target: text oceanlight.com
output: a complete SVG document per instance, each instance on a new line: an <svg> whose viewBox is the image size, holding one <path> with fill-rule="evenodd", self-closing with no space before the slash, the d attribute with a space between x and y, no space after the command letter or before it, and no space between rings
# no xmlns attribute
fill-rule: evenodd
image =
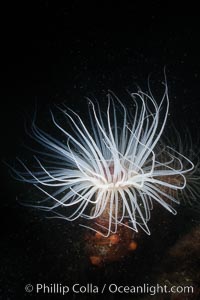
<svg viewBox="0 0 200 300"><path fill-rule="evenodd" d="M77 283L70 285L72 286L59 283L46 284L44 283L38 283L34 285L30 284L25 285L25 290L27 293L46 294L59 294L63 296L69 293L82 294L101 294L106 293L117 294L145 294L154 295L160 293L164 294L173 293L180 293L191 294L195 291L193 286L171 286L156 284L157 285L152 285L145 283L142 285L135 286L133 285L128 286L126 285L118 285L114 283L106 284L106 283L100 286L95 285L90 283L84 285Z"/></svg>

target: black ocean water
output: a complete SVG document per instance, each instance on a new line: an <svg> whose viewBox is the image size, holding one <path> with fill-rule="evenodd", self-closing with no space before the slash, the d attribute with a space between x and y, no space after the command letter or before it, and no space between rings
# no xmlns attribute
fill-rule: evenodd
<svg viewBox="0 0 200 300"><path fill-rule="evenodd" d="M118 262L108 264L100 268L92 267L84 251L84 229L80 227L78 221L71 223L58 219L48 219L46 213L20 205L20 200L37 199L42 196L33 187L19 182L12 178L4 161L13 163L18 156L28 161L28 155L22 144L32 145L25 134L24 119L31 119L37 105L37 121L45 130L51 127L49 109L57 110L55 106L64 102L82 116L87 124L88 120L86 97L97 99L102 106L106 107L106 94L109 89L115 92L126 105L130 103L128 92L133 92L139 85L143 91L148 89L147 82L149 75L152 89L159 98L163 91L164 67L166 71L170 101L170 111L166 128L166 134L172 122L183 136L188 130L197 150L199 145L200 109L199 89L200 85L200 50L198 20L192 16L159 16L155 15L143 16L136 13L133 5L117 5L113 7L93 6L89 9L77 2L58 6L47 1L43 4L36 4L25 7L7 8L8 20L5 24L3 47L5 51L3 58L3 97L1 101L1 150L2 154L1 189L1 274L1 299L88 299L94 299L107 296L107 299L148 299L146 295L134 295L128 292L101 292L103 285L129 286L147 284L167 283L180 285L186 282L192 283L196 288L199 284L199 274L196 269L200 259L197 254L193 262L187 255L183 259L180 252L176 257L169 255L176 245L177 241L195 229L197 240L199 236L198 226L200 218L197 211L192 212L184 208L178 210L178 216L172 216L162 208L152 225L152 236L143 236L136 253ZM36 283L49 285L50 293L36 293ZM60 286L69 286L71 291L74 284L78 284L76 291L62 295ZM154 295L155 299L173 299L168 295ZM193 238L185 251L192 252L194 242ZM34 289L31 293L25 290L27 284L33 285ZM187 262L185 268L182 260ZM192 267L196 272L191 272Z"/></svg>

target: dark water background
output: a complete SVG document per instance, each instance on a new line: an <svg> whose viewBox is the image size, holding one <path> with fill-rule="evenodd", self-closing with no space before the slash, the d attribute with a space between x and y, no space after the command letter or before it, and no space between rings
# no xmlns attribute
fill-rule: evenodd
<svg viewBox="0 0 200 300"><path fill-rule="evenodd" d="M87 118L87 110L85 96L95 97L105 106L105 95L108 89L111 89L128 103L126 89L131 90L137 83L142 89L147 90L147 77L151 74L152 88L158 96L162 92L163 70L166 65L170 99L170 114L169 118L182 133L188 128L195 142L199 139L200 120L199 116L200 58L200 34L198 18L191 16L165 16L149 15L148 17L136 12L134 5L117 5L110 7L101 7L93 5L89 9L76 1L59 7L44 1L44 4L35 4L31 7L6 7L5 15L3 48L5 52L3 56L3 91L5 91L1 100L1 142L2 158L11 161L17 156L25 157L21 142L27 139L24 133L24 114L32 115L37 101L38 119L41 125L48 128L49 107L64 102ZM118 263L114 263L101 269L91 267L83 250L83 230L78 225L55 219L47 220L43 213L19 205L15 198L38 197L37 191L10 178L6 167L2 164L1 195L1 275L1 289L2 299L40 299L34 292L30 294L24 293L24 286L28 283L59 283L71 285L77 282L81 284L92 283L102 284L112 282L130 285L145 282L152 282L153 275L164 255L166 248L171 246L181 234L188 231L193 225L191 215L174 217L172 229L164 229L157 233L156 240L151 236L146 238L137 256L128 258ZM97 295L73 295L73 299L95 299ZM109 295L109 299L134 299L127 295ZM154 222L152 227L154 232L158 224ZM170 218L167 213L162 212L164 218ZM61 299L67 297L57 296ZM41 299L46 297L42 294ZM51 297L57 299L55 295Z"/></svg>

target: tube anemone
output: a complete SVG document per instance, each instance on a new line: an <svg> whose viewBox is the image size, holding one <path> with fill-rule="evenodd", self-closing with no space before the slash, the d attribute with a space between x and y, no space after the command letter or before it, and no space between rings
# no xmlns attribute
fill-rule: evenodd
<svg viewBox="0 0 200 300"><path fill-rule="evenodd" d="M169 146L164 146L161 139L167 120L169 105L168 88L164 82L164 90L160 104L156 102L151 92L145 93L140 90L130 94L133 111L130 112L111 90L107 96L108 101L106 113L102 113L99 104L88 100L90 126L88 128L77 113L65 106L59 108L71 126L73 134L58 123L51 111L52 124L66 137L64 141L54 137L37 127L35 117L32 123L30 136L44 147L44 151L33 156L38 166L36 170L31 170L22 160L18 159L25 171L14 170L18 179L33 184L47 196L37 207L49 211L55 212L56 216L71 221L81 218L94 220L95 226L91 226L92 230L100 232L105 236L117 231L119 226L123 225L137 232L139 228L150 234L148 223L154 203L158 203L170 212L176 214L173 203L180 203L175 194L186 187L186 174L194 168L193 163L187 158ZM104 222L97 222L101 216ZM62 207L62 215L57 209Z"/></svg>

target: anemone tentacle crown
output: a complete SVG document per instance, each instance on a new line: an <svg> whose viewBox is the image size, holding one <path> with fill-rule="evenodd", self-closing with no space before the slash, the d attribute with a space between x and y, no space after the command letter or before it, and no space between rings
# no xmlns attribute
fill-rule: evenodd
<svg viewBox="0 0 200 300"><path fill-rule="evenodd" d="M178 152L170 146L164 145L161 138L166 124L169 108L168 87L165 81L162 98L158 103L154 98L151 91L147 93L140 91L130 94L130 103L133 109L128 109L113 92L109 92L107 97L108 101L106 112L102 113L99 104L88 100L90 126L88 128L78 114L65 106L59 108L70 124L72 131L68 131L56 121L55 115L51 113L52 123L65 137L64 141L54 137L39 128L33 119L30 135L44 147L44 152L34 155L37 166L37 170L29 168L22 160L18 159L25 171L14 170L18 179L33 184L47 196L37 207L49 211L55 212L56 216L71 221L81 218L92 220L98 224L90 228L107 236L117 231L119 226L123 225L137 232L139 228L150 234L148 223L151 217L151 211L156 202L175 215L176 213L173 203L180 203L176 193L185 188L187 175L194 167L193 163L186 157ZM98 223L100 216L106 221Z"/></svg>

